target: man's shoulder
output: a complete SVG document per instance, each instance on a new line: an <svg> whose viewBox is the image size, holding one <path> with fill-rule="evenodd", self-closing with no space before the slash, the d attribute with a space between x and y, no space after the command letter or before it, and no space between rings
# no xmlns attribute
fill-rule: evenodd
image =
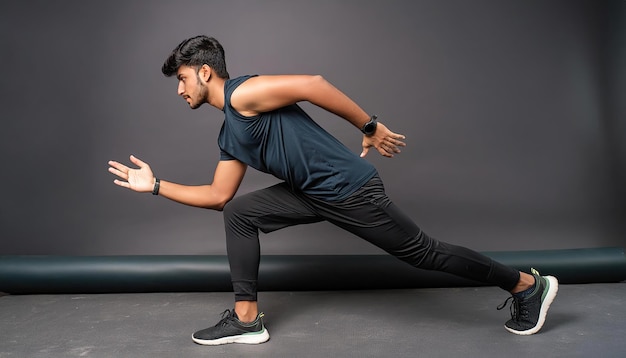
<svg viewBox="0 0 626 358"><path fill-rule="evenodd" d="M260 76L257 74L254 74L250 75L242 75L237 77L231 78L226 80L225 85L226 88L239 86L240 84L251 78Z"/></svg>

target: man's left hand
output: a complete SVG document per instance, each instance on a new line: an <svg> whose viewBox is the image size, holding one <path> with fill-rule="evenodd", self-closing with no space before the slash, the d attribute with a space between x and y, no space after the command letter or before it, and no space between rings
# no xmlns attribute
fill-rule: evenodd
<svg viewBox="0 0 626 358"><path fill-rule="evenodd" d="M376 131L370 136L364 135L362 143L363 150L359 157L365 157L371 147L376 148L380 154L386 157L392 157L397 153L401 152L399 147L403 147L407 145L401 140L405 140L405 136L391 131L379 121L377 124Z"/></svg>

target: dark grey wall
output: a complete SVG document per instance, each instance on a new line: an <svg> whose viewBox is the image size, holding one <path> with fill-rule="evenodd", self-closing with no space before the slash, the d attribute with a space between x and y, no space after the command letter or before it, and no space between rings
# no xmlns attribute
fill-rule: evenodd
<svg viewBox="0 0 626 358"><path fill-rule="evenodd" d="M218 157L216 134L221 124L221 112L208 107L193 112L176 94L176 82L159 74L162 61L180 40L198 34L210 34L224 43L230 74L320 73L391 127L407 136L409 146L392 161L372 154L368 158L377 165L392 199L409 213L422 228L437 238L481 250L523 250L624 245L625 120L624 99L624 2L582 1L330 1L269 0L265 1L24 1L0 4L0 45L2 49L1 112L2 190L0 254L220 254L224 252L221 213L181 206L161 198L130 192L114 186L106 164L109 159L126 160L131 153L149 162L159 177L190 184L209 182ZM286 229L261 238L264 254L312 253L371 253L379 251L328 224ZM322 124L356 152L360 151L360 133L342 120L310 106L304 106ZM246 192L272 184L277 180L250 170L240 191Z"/></svg>

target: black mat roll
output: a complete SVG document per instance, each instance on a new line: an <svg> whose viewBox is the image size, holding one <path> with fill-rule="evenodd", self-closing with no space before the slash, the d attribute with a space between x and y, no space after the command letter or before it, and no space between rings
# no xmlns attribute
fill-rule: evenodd
<svg viewBox="0 0 626 358"><path fill-rule="evenodd" d="M232 291L228 263L226 256L161 255L157 256L0 256L0 292L12 294L98 293L181 292ZM462 279L445 273L416 269L388 255L266 255L261 258L259 287L260 291L383 289L480 286L478 282ZM506 265L525 271L534 266L543 274L556 275L562 284L620 282L626 280L626 260L623 247L507 252L482 252L486 255Z"/></svg>

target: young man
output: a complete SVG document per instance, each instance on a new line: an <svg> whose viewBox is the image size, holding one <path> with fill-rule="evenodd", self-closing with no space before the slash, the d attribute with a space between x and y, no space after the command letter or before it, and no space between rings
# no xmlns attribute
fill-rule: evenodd
<svg viewBox="0 0 626 358"><path fill-rule="evenodd" d="M224 50L216 39L198 35L179 44L164 63L162 72L167 76L177 75L178 93L194 110L206 102L225 113L225 118L218 140L221 156L210 185L192 186L178 184L156 178L148 164L131 155L130 161L139 168L131 168L111 160L109 171L119 177L114 184L140 192L151 192L183 204L223 211L231 276L235 297L234 309L225 311L218 325L193 333L193 340L200 344L213 345L229 343L261 343L270 339L257 306L257 279L260 256L258 230L268 233L291 225L328 221L364 239L413 266L425 269L438 270L497 286L512 293L514 309L510 320L505 323L505 328L514 334L532 335L541 329L548 309L558 290L558 281L552 276L541 276L535 271L529 274L507 267L471 250L439 241L428 236L389 200L375 168L363 158L372 147L385 157L394 157L404 145L404 136L393 132L320 76L295 75L277 76L246 76L230 79L225 63ZM362 150L360 158L319 126L295 103L307 101L347 120L363 133ZM284 181L274 186L234 198L248 166L277 177Z"/></svg>

